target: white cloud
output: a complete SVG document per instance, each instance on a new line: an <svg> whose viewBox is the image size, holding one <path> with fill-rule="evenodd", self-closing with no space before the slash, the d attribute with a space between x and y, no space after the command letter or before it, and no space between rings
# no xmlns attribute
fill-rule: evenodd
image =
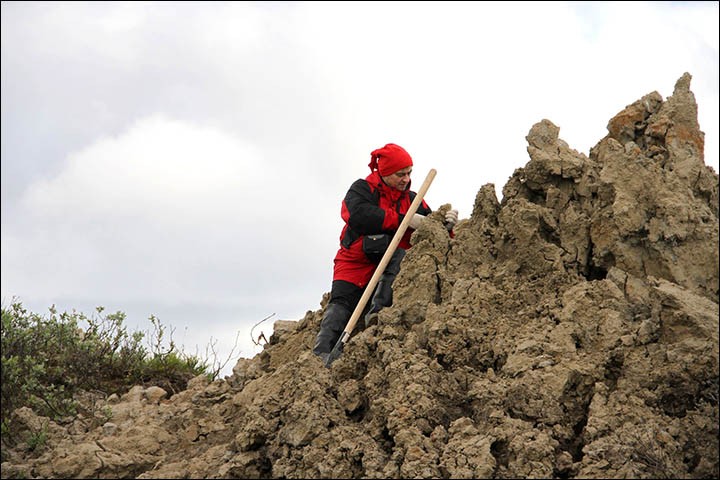
<svg viewBox="0 0 720 480"><path fill-rule="evenodd" d="M286 286L287 278L271 278L282 274L277 262L292 266L297 252L290 238L305 239L313 234L311 218L291 215L297 204L289 203L288 181L301 187L308 172L274 162L252 146L221 130L188 124L159 115L140 120L119 136L101 139L79 152L70 155L65 169L58 176L31 184L23 201L29 221L23 227L37 231L29 244L19 241L13 246L13 257L19 258L24 248L36 252L33 272L9 274L15 288L39 290L36 280L46 271L71 271L84 277L84 281L66 284L61 288L66 295L81 297L89 284L96 296L111 298L121 295L129 300L154 300L166 302L189 297L208 302L232 302L245 296L236 290L237 283L248 282L246 295L263 295L257 287L273 283ZM51 296L60 286L49 278L43 295ZM303 194L303 200L312 203L311 195ZM16 268L26 270L28 266L17 264Z"/></svg>
<svg viewBox="0 0 720 480"><path fill-rule="evenodd" d="M66 168L57 177L34 184L29 188L26 198L28 208L46 215L61 215L70 211L78 217L100 218L104 215L135 216L166 224L201 221L208 217L225 216L229 207L242 195L257 194L260 188L253 178L256 174L264 179L271 167L263 165L261 153L227 134L210 128L188 124L158 115L139 120L125 133L117 137L101 139L79 152L70 154Z"/></svg>

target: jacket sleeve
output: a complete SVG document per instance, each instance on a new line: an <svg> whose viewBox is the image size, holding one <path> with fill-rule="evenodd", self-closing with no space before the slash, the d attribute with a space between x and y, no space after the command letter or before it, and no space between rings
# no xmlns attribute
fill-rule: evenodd
<svg viewBox="0 0 720 480"><path fill-rule="evenodd" d="M378 204L378 198L371 190L367 181L360 179L352 184L343 201L343 209L342 214L343 218L348 224L351 229L362 235L381 233L385 216L385 212Z"/></svg>

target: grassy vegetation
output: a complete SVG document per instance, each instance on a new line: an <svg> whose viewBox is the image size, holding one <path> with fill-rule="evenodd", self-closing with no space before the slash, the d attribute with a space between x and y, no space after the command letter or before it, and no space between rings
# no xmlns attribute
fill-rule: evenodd
<svg viewBox="0 0 720 480"><path fill-rule="evenodd" d="M90 391L93 395L106 397L113 393L121 395L135 385L157 385L172 394L185 389L189 380L203 374L214 380L224 366L183 352L178 350L171 335L166 339L166 329L153 315L149 319L154 330L147 336L141 332L129 333L124 325L125 315L122 311L105 315L103 307L98 307L95 315L88 317L81 313L59 313L51 306L49 316L42 316L28 311L18 302L1 310L2 364L2 395L0 409L2 420L2 445L7 446L24 439L16 439L11 413L21 407L29 407L39 415L60 423L74 417L83 407L77 398ZM31 439L35 443L42 442L44 432L37 432L37 438Z"/></svg>

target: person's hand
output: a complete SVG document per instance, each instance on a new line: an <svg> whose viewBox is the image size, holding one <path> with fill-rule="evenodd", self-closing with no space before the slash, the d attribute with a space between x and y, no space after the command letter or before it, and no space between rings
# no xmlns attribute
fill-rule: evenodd
<svg viewBox="0 0 720 480"><path fill-rule="evenodd" d="M448 231L452 230L458 221L458 210L452 209L446 212L445 216L444 223Z"/></svg>
<svg viewBox="0 0 720 480"><path fill-rule="evenodd" d="M420 214L415 213L411 219L409 225L409 227L415 230L417 230L423 222L424 221L426 217Z"/></svg>

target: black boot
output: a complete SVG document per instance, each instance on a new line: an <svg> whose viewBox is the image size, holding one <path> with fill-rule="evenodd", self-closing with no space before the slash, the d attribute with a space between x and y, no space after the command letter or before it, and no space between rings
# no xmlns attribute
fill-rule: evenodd
<svg viewBox="0 0 720 480"><path fill-rule="evenodd" d="M393 297L392 285L400 269L400 264L405 254L405 250L398 248L394 253L385 270L379 280L371 301L370 307L364 318L364 322L366 328L377 323L378 312L385 307L391 306Z"/></svg>
<svg viewBox="0 0 720 480"><path fill-rule="evenodd" d="M320 325L320 330L316 338L316 343L313 349L313 353L319 356L325 362L330 353L339 339L352 313L343 305L334 303L330 303L327 307Z"/></svg>
<svg viewBox="0 0 720 480"><path fill-rule="evenodd" d="M387 275L382 275L380 280L377 285L371 301L370 307L364 318L365 328L377 324L378 312L383 308L392 305L392 283L395 278L385 278Z"/></svg>

